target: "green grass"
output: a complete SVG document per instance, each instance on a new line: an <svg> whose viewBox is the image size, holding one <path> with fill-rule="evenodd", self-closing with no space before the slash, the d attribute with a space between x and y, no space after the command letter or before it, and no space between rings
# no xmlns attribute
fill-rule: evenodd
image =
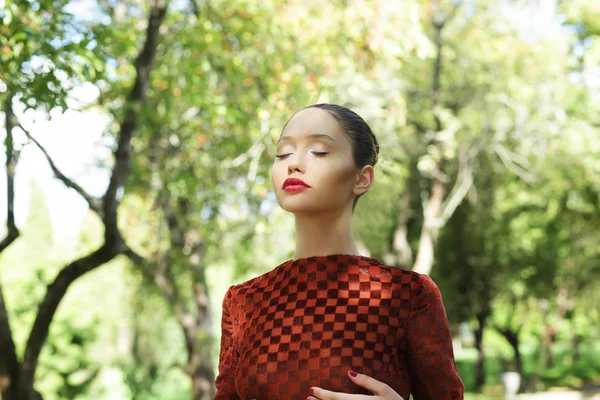
<svg viewBox="0 0 600 400"><path fill-rule="evenodd" d="M464 399L465 400L504 400L504 396L502 395L498 395L486 394L484 393L480 394L466 393Z"/></svg>
<svg viewBox="0 0 600 400"><path fill-rule="evenodd" d="M543 391L553 387L581 387L584 383L600 379L600 343L586 343L581 345L581 359L573 360L572 351L568 344L558 344L553 348L554 364L553 368L541 368L539 351L523 346L522 352L523 364L522 390L529 392L536 391ZM490 352L485 361L486 376L484 394L470 394L464 399L493 400L502 398L501 375L503 371L502 367L501 356ZM465 385L466 391L472 393L474 389L474 369L476 354L475 349L464 349L456 352L456 360L459 373Z"/></svg>

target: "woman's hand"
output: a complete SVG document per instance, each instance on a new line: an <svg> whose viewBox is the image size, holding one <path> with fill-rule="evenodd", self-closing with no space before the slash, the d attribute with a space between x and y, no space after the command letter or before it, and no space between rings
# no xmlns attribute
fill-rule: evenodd
<svg viewBox="0 0 600 400"><path fill-rule="evenodd" d="M311 395L307 397L307 400L373 400L377 399L386 400L405 400L385 383L378 381L373 378L363 374L359 374L351 370L348 373L351 379L354 383L371 391L374 395L349 394L338 392L334 392L317 387L311 388Z"/></svg>

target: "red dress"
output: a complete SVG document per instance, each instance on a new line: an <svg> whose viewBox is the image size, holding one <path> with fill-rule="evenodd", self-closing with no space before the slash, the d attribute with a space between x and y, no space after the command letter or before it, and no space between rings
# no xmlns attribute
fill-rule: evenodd
<svg viewBox="0 0 600 400"><path fill-rule="evenodd" d="M386 265L371 257L336 254L325 256L316 256L287 261L265 274L229 288L223 301L222 334L216 399L303 400L308 396L310 387L315 386L337 392L371 394L368 390L354 384L347 375L349 369L368 375L387 384L406 400L410 392L415 400L448 400L463 399L464 386L457 372L447 318L439 290L428 276Z"/></svg>

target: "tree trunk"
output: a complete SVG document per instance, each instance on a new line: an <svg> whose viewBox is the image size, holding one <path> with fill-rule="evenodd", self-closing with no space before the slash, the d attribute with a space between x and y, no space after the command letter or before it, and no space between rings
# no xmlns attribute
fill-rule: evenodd
<svg viewBox="0 0 600 400"><path fill-rule="evenodd" d="M4 400L16 397L16 383L18 380L18 374L19 366L16 354L6 307L0 281L0 355L0 397ZM17 155L14 150L12 130L16 124L12 104L12 96L8 95L4 105L6 136L5 140L6 158L7 198L7 234L0 244L0 253L8 247L19 237L19 232L15 225L14 212L14 177L17 160Z"/></svg>
<svg viewBox="0 0 600 400"><path fill-rule="evenodd" d="M215 396L213 365L211 354L212 342L212 336L210 330L210 319L208 316L208 298L205 284L197 281L194 285L194 300L196 308L196 316L190 313L183 315L177 314L178 320L183 329L188 355L188 362L186 367L186 371L192 382L192 400L212 400Z"/></svg>
<svg viewBox="0 0 600 400"><path fill-rule="evenodd" d="M548 324L545 328L542 342L543 346L544 356L544 364L546 368L551 368L553 365L553 360L554 362L552 351L552 346L554 343L556 335L556 327Z"/></svg>
<svg viewBox="0 0 600 400"><path fill-rule="evenodd" d="M419 246L413 271L423 274L430 274L434 261L434 251L439 231L439 227L436 223L437 219L440 214L445 192L445 184L434 178L431 189L431 193L428 202L424 211L424 222L419 241Z"/></svg>
<svg viewBox="0 0 600 400"><path fill-rule="evenodd" d="M13 110L12 103L12 96L8 95L4 105L6 135L5 142L6 156L7 212L7 234L0 244L0 253L13 243L19 237L19 232L15 224L14 211L14 178L19 154L15 151L12 133L13 128L17 125L16 117Z"/></svg>
<svg viewBox="0 0 600 400"><path fill-rule="evenodd" d="M154 266L155 270L152 274L146 268L144 274L146 279L154 282L167 302L173 307L176 319L183 331L188 357L186 371L192 382L192 400L212 400L215 394L213 364L211 353L213 336L211 330L211 320L209 312L209 300L203 264L205 246L202 238L196 227L189 223L190 219L188 214L191 207L187 198L172 199L170 192L164 191L158 195L156 203L161 207L169 230L171 250L157 261ZM180 263L190 269L192 276L190 288L194 309L189 308L189 296L182 295L171 268ZM187 256L183 251L184 247L192 250Z"/></svg>
<svg viewBox="0 0 600 400"><path fill-rule="evenodd" d="M39 307L26 347L20 372L18 390L18 399L30 399L32 394L35 373L37 368L39 356L47 338L50 326L56 311L68 288L74 281L84 274L109 261L117 255L115 248L104 246L87 256L75 261L66 267L62 269L52 284L49 285L45 296Z"/></svg>
<svg viewBox="0 0 600 400"><path fill-rule="evenodd" d="M16 354L15 347L12 337L1 286L0 287L0 350L2 355L0 358L0 391L2 400L16 399L16 382L18 382L19 365Z"/></svg>
<svg viewBox="0 0 600 400"><path fill-rule="evenodd" d="M552 352L552 347L555 341L559 324L563 321L566 314L570 306L568 297L569 291L565 286L561 286L558 291L558 294L556 299L557 313L556 317L554 321L549 321L549 306L546 306L544 314L545 326L542 344L544 353L544 364L546 368L550 368L553 366L554 360Z"/></svg>
<svg viewBox="0 0 600 400"><path fill-rule="evenodd" d="M513 349L515 365L516 372L522 375L523 371L521 354L519 348L519 331L504 330L500 331L507 340Z"/></svg>
<svg viewBox="0 0 600 400"><path fill-rule="evenodd" d="M581 353L580 349L581 341L581 335L580 335L576 333L573 336L572 340L573 354L573 358L575 361L581 359Z"/></svg>
<svg viewBox="0 0 600 400"><path fill-rule="evenodd" d="M521 354L519 348L519 341L518 334L515 334L510 341L511 346L513 349L515 357L515 362L516 372L518 372L521 376L523 373L523 367Z"/></svg>
<svg viewBox="0 0 600 400"><path fill-rule="evenodd" d="M485 326L488 315L484 315L483 313L478 313L477 318L478 322L478 326L474 333L475 339L475 346L478 352L476 361L475 366L475 388L478 393L482 390L485 383L485 355L483 345L483 338Z"/></svg>
<svg viewBox="0 0 600 400"><path fill-rule="evenodd" d="M197 310L196 323L197 329L200 334L196 335L196 344L193 355L194 363L191 373L192 379L193 400L212 400L215 396L213 364L211 353L213 335L211 333L211 319L209 313L209 300L207 288L204 280L204 276L199 276L194 284L194 298Z"/></svg>
<svg viewBox="0 0 600 400"><path fill-rule="evenodd" d="M408 188L402 198L397 218L391 245L392 248L390 252L384 256L384 261L390 265L395 265L407 269L411 268L413 261L412 249L408 239L408 222L411 216L411 195L410 188Z"/></svg>

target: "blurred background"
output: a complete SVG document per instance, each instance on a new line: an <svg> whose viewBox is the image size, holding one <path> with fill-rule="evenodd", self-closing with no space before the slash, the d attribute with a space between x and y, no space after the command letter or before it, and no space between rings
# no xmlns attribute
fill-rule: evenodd
<svg viewBox="0 0 600 400"><path fill-rule="evenodd" d="M470 399L504 399L503 373L516 372L520 378L520 399L597 399L600 375L600 2L596 0L159 0L0 0L0 100L2 144L0 266L0 391L5 399L213 399L219 352L221 305L226 288L268 271L294 256L293 217L278 208L269 177L278 135L291 113L310 103L329 102L350 106L369 122L382 147L373 188L358 204L353 223L362 252L395 266L430 274L441 289L452 328L457 363Z"/></svg>

